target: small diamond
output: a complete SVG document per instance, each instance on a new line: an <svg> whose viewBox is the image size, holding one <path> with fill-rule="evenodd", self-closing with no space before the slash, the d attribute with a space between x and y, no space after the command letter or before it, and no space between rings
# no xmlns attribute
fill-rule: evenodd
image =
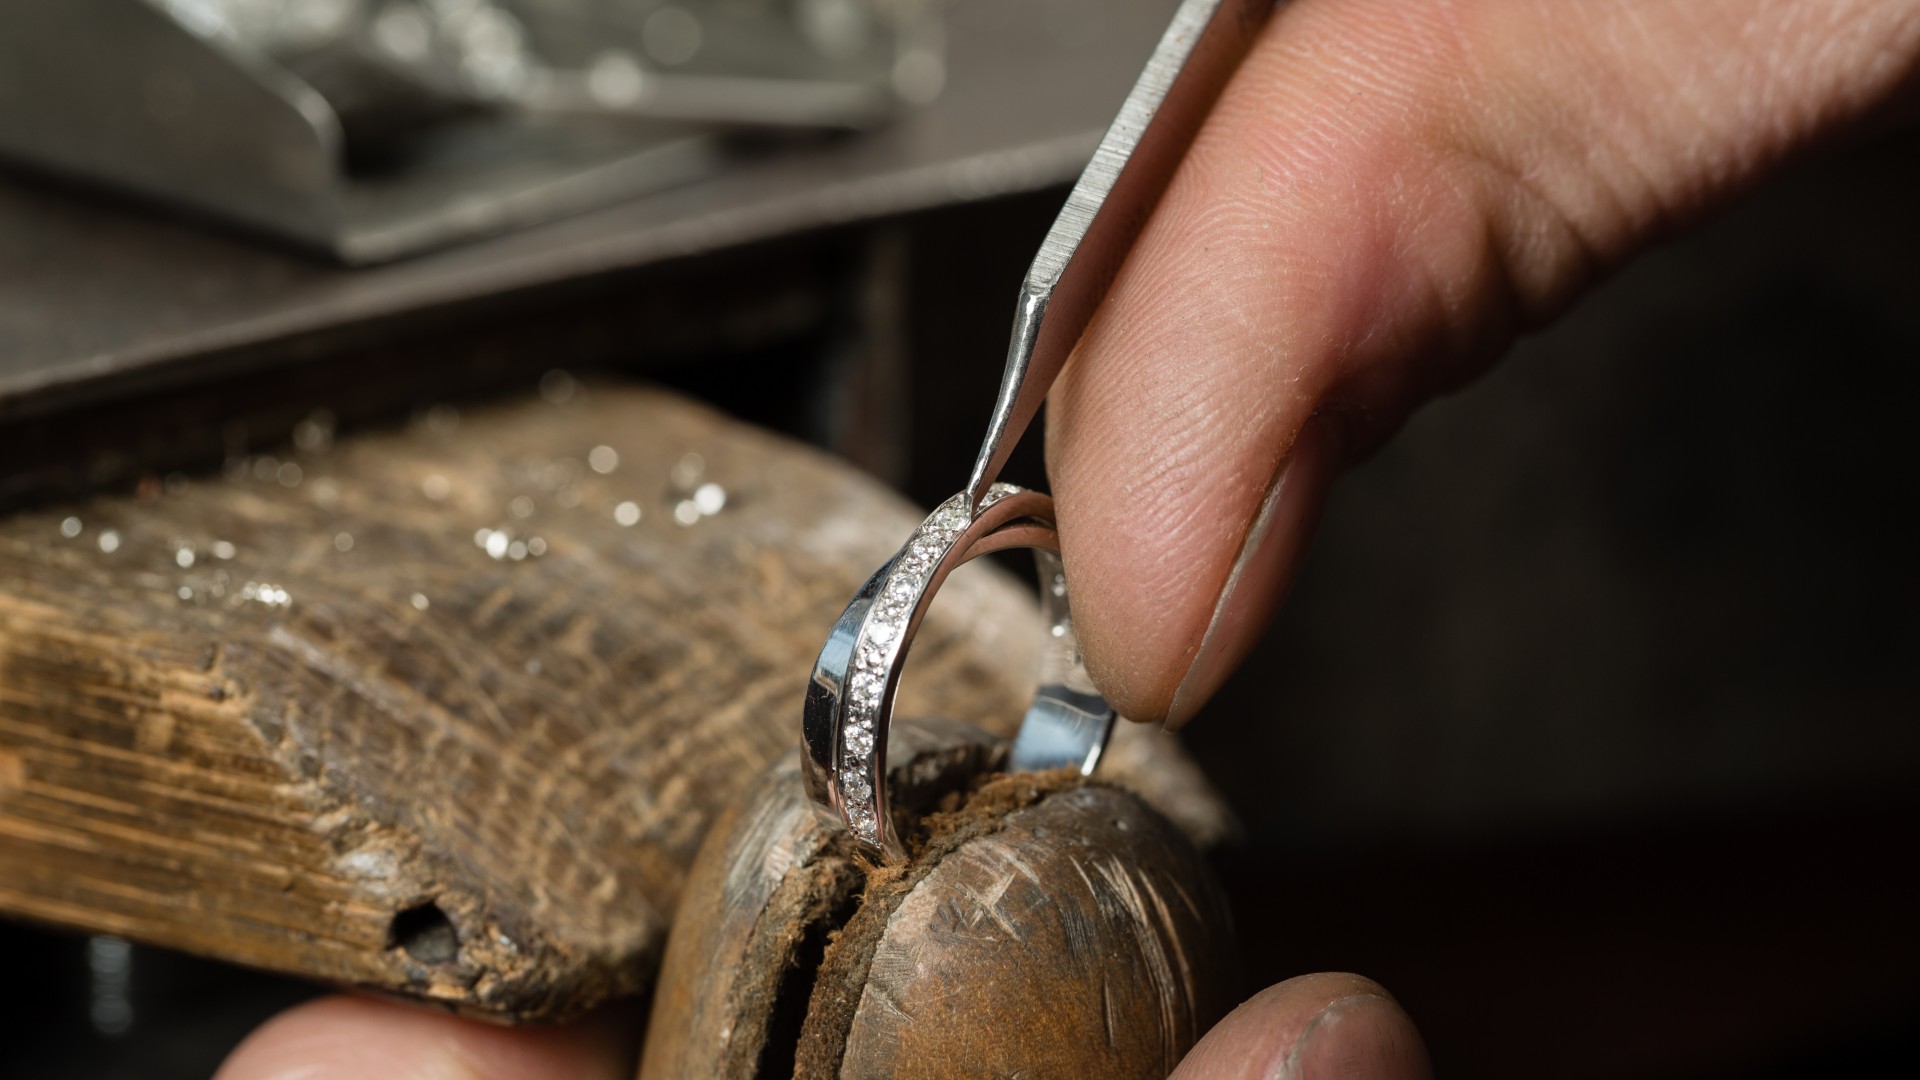
<svg viewBox="0 0 1920 1080"><path fill-rule="evenodd" d="M845 734L845 743L847 748L851 753L863 757L871 752L873 748L873 734L869 731L857 728L848 730Z"/></svg>
<svg viewBox="0 0 1920 1080"><path fill-rule="evenodd" d="M848 807L846 812L849 824L857 835L864 839L872 841L877 839L877 833L875 829L875 822L871 812L866 807Z"/></svg>
<svg viewBox="0 0 1920 1080"><path fill-rule="evenodd" d="M869 627L867 637L874 642L883 645L892 641L898 631L897 627L888 621L881 621Z"/></svg>
<svg viewBox="0 0 1920 1080"><path fill-rule="evenodd" d="M863 773L849 769L842 772L841 778L843 791L848 799L864 803L872 793L868 779Z"/></svg>

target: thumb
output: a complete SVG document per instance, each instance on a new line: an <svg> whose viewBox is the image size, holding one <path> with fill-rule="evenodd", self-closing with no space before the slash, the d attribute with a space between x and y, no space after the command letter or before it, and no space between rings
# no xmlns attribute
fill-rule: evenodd
<svg viewBox="0 0 1920 1080"><path fill-rule="evenodd" d="M1050 397L1047 449L1077 625L1091 672L1123 716L1184 723L1246 653L1272 613L1301 556L1329 479L1342 460L1386 438L1415 405L1477 372L1518 328L1543 321L1598 275L1675 224L1726 200L1801 147L1874 109L1914 75L1920 50L1920 0L1624 0L1603 4L1494 0L1409 4L1394 0L1298 0L1277 12L1210 116Z"/></svg>
<svg viewBox="0 0 1920 1080"><path fill-rule="evenodd" d="M1173 1080L1316 1080L1430 1080L1432 1073L1425 1046L1410 1018L1382 987L1357 975L1331 973L1301 976L1270 987L1239 1006L1199 1041L1173 1074Z"/></svg>

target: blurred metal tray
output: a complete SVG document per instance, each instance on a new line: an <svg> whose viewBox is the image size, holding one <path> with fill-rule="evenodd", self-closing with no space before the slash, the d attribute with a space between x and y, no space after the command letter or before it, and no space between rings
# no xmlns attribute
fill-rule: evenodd
<svg viewBox="0 0 1920 1080"><path fill-rule="evenodd" d="M870 0L836 0L842 12L894 12L898 16L841 64L810 47L789 16L813 8L651 0L585 0L529 27L494 0L424 5L408 0L333 0L307 7L270 0L16 0L0 43L0 154L59 175L121 188L308 245L350 264L375 263L617 202L710 174L727 165L743 131L823 132L876 126L898 112L895 86L912 84L885 72L939 65L937 21L920 2L869 8ZM640 66L645 34L620 34L623 13L647 12L686 24L674 65ZM528 30L603 37L599 53L564 37L548 46L573 59L554 60L524 44ZM898 44L898 64L881 66Z"/></svg>
<svg viewBox="0 0 1920 1080"><path fill-rule="evenodd" d="M174 215L68 189L31 174L0 174L0 421L189 376L211 355L242 365L272 364L317 333L684 257L716 252L794 233L1063 184L1078 172L1172 11L1173 0L962 0L946 11L946 86L939 99L890 126L869 132L791 145L689 184L596 211L384 266L350 270Z"/></svg>

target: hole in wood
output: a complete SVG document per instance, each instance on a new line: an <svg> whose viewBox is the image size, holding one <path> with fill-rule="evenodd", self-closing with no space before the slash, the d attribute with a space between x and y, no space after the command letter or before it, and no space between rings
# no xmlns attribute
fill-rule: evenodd
<svg viewBox="0 0 1920 1080"><path fill-rule="evenodd" d="M419 963L436 965L451 963L458 959L458 935L451 921L435 902L431 901L397 912L389 924L388 949L399 948Z"/></svg>

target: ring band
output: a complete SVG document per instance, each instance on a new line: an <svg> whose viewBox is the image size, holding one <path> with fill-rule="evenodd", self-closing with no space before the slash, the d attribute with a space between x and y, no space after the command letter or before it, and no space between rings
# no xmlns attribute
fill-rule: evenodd
<svg viewBox="0 0 1920 1080"><path fill-rule="evenodd" d="M965 492L945 501L912 534L905 545L864 584L835 623L815 665L807 691L803 719L803 774L808 794L842 821L858 840L877 849L888 862L906 858L889 811L886 780L886 746L896 687L914 634L935 593L950 571L978 556L1012 548L1033 548L1039 571L1043 615L1048 632L1038 689L1014 742L1009 766L1016 771L1076 766L1084 774L1093 771L1114 722L1113 710L1091 685L1074 632L1050 496L1008 484L994 484L969 516Z"/></svg>

